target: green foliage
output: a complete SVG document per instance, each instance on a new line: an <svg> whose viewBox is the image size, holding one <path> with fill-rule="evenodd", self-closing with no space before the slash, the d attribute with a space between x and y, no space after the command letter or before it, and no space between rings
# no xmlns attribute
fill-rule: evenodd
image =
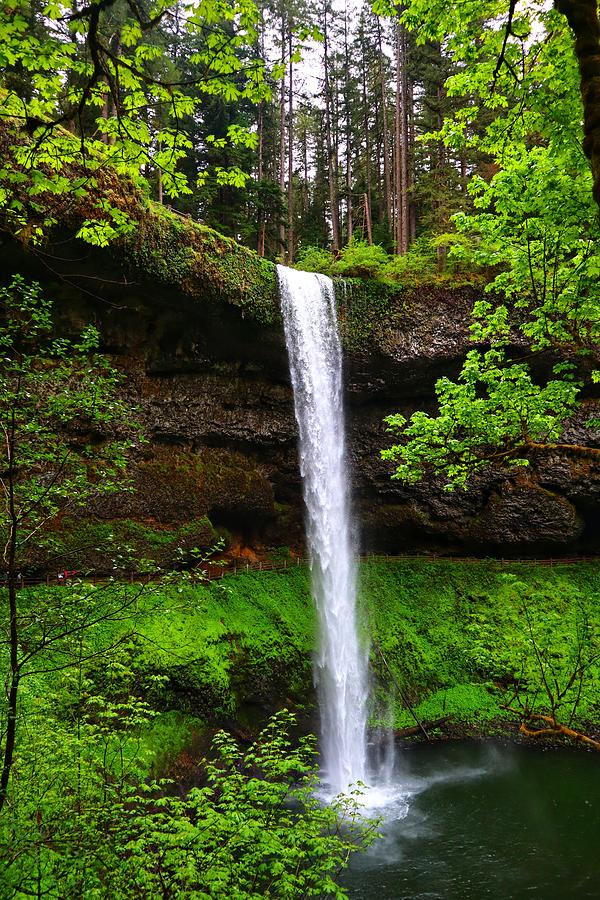
<svg viewBox="0 0 600 900"><path fill-rule="evenodd" d="M160 588L158 607L153 599L146 614L137 626L135 664L141 684L154 672L167 677L160 692L162 706L179 708L207 718L234 714L249 694L270 704L277 698L293 697L302 703L306 698L306 684L311 682L310 657L314 643L315 620L307 573L304 567L292 567L284 572L262 573L253 571L206 585L183 585Z"/></svg>
<svg viewBox="0 0 600 900"><path fill-rule="evenodd" d="M28 596L19 590L21 574L32 559L31 548L43 545L43 537L65 511L86 504L98 495L122 490L128 485L124 473L127 453L137 432L130 420L130 410L114 396L121 377L97 351L99 336L94 328L85 329L77 342L53 335L50 303L42 297L39 287L15 276L9 286L0 290L3 318L0 328L0 348L4 363L0 377L0 422L3 434L1 457L3 498L0 510L0 534L3 546L1 565L4 586L0 591L1 662L7 686L0 709L5 725L1 732L0 814L6 806L18 736L20 712L19 694L23 678L76 665L84 653L93 657L100 650L88 646L89 634L100 621L118 617L131 601L104 604L105 595L78 584L58 601L48 593L31 607Z"/></svg>
<svg viewBox="0 0 600 900"><path fill-rule="evenodd" d="M4 361L0 378L0 414L5 436L0 453L7 487L0 511L0 529L5 547L3 562L5 567L22 568L27 565L29 548L64 509L82 507L98 494L122 490L126 484L125 471L126 457L136 433L128 408L115 397L121 377L98 351L99 335L93 327L87 328L77 341L52 337L51 303L42 296L40 287L15 276L9 286L0 290L0 298L4 319L0 331L0 347ZM9 559L11 540L14 544L14 559Z"/></svg>
<svg viewBox="0 0 600 900"><path fill-rule="evenodd" d="M309 246L302 249L298 256L295 267L303 271L319 273L331 276L334 261L334 257L332 253L324 248L315 246Z"/></svg>
<svg viewBox="0 0 600 900"><path fill-rule="evenodd" d="M431 238L424 235L418 238L404 255L389 255L382 246L357 240L343 248L336 259L330 251L320 247L310 246L301 251L296 262L296 269L353 279L360 279L398 288L419 286L426 284L454 286L486 282L481 274L484 263L468 252L471 243L465 234L457 232ZM453 249L449 259L441 271L437 253L437 246Z"/></svg>
<svg viewBox="0 0 600 900"><path fill-rule="evenodd" d="M374 840L374 825L360 820L357 798L341 799L331 806L323 806L315 797L316 777L313 740L303 738L296 747L290 740L289 729L295 722L286 711L276 715L245 755L230 736L221 732L213 741L216 759L207 764L207 787L192 789L185 799L134 794L123 807L123 820L117 835L123 865L112 871L110 896L129 897L141 891L152 896L164 892L164 884L168 885L168 896L229 898L314 896L343 898L347 894L335 884L335 875L346 866L350 854Z"/></svg>
<svg viewBox="0 0 600 900"><path fill-rule="evenodd" d="M183 798L173 792L171 783L136 780L134 770L124 770L119 758L98 751L97 738L103 745L102 726L80 725L76 734L49 731L41 718L35 723L39 729L19 759L12 814L0 822L0 847L3 863L3 897L22 897L35 890L50 896L110 897L119 900L133 896L209 898L291 897L346 897L334 880L352 853L374 840L376 823L360 819L357 797L341 798L329 807L315 799L316 774L313 739L306 738L294 743L289 736L295 720L284 710L272 719L252 747L243 752L226 732L216 735L209 760L204 762L205 786L192 788ZM20 780L29 775L28 791Z"/></svg>
<svg viewBox="0 0 600 900"><path fill-rule="evenodd" d="M446 479L446 490L459 486L466 489L470 475L493 462L514 466L528 466L527 454L534 450L551 449L561 435L564 419L574 410L580 385L574 380L569 365L557 366L554 371L558 377L541 386L534 382L526 365L509 363L501 351L493 350L483 354L474 350L468 353L458 383L444 377L437 382L436 391L440 412L436 417L418 410L408 421L401 415L391 415L386 420L390 431L401 436L402 442L382 451L381 457L398 462L394 478L415 483L426 474L441 475Z"/></svg>
<svg viewBox="0 0 600 900"><path fill-rule="evenodd" d="M304 699L311 690L310 659L315 637L308 571L296 566L284 572L252 572L207 585L178 582L140 593L136 586L110 586L115 616L98 619L91 628L46 654L46 667L24 679L20 726L21 741L6 812L0 818L0 852L7 897L19 897L41 888L50 896L115 897L154 896L164 883L167 896L336 896L335 875L353 850L373 839L373 825L357 818L353 797L332 808L320 806L314 798L314 743L289 739L290 716L280 713L245 754L227 734L218 736L204 770L208 778L188 793L148 780L149 771L163 768L190 743L189 731L203 722L184 713L185 709L201 713L204 724L224 714L237 715L248 696L273 705L291 694ZM379 705L391 704L396 727L414 724L375 648L379 647L395 679L425 721L448 715L476 733L489 733L500 722L515 718L501 706L518 702L542 712L550 710L544 678L563 691L556 714L580 728L600 715L600 570L596 564L541 566L535 564L449 561L390 562L374 560L360 566L360 601L373 638L372 676ZM72 594L64 587L21 590L23 609L46 619L59 598L69 622L108 601L100 589L88 597L84 585L75 585ZM568 685L573 671L582 675Z"/></svg>
<svg viewBox="0 0 600 900"><path fill-rule="evenodd" d="M491 337L497 341L508 338L507 329L515 310L521 311L520 329L536 350L552 347L585 355L592 354L600 341L598 276L600 260L596 247L600 231L596 209L591 192L591 175L578 156L543 147L527 149L516 147L502 169L489 183L473 178L470 187L478 212L470 216L461 214L455 217L455 223L461 234L476 241L473 257L479 263L500 270L487 289L505 298L505 303L489 302L479 304L475 309L474 338L479 340Z"/></svg>
<svg viewBox="0 0 600 900"><path fill-rule="evenodd" d="M150 785L145 779L151 765L165 766L165 752L174 754L184 746L189 727L199 723L174 710L170 717L156 717L156 708L169 703L204 710L207 717L235 712L241 689L272 694L278 677L282 696L292 690L302 690L308 675L313 617L306 614L307 572L293 570L286 609L283 578L262 586L252 573L235 579L236 592L223 583L201 586L183 582L142 590L136 585L72 585L19 590L20 616L29 623L27 657L21 662L22 700L19 710L19 744L5 813L0 816L0 850L7 896L26 896L34 887L49 895L128 897L141 890L152 897L167 877L168 896L257 896L253 883L261 896L297 896L297 891L309 891L311 896L346 896L334 886L334 877L352 852L372 840L373 825L360 822L354 797L325 808L313 797L316 777L313 742L291 743L286 733L292 718L281 713L259 738L254 750L242 755L232 739L222 734L215 742L216 759L206 764L207 787L193 790L183 799L172 795L170 783ZM43 653L32 652L42 633Z"/></svg>
<svg viewBox="0 0 600 900"><path fill-rule="evenodd" d="M489 728L492 721L510 717L503 710L499 709L498 696L494 696L494 687L491 682L474 684L458 684L435 691L424 700L420 702L416 708L418 717L422 721L433 721L448 716L466 726L477 725ZM410 715L405 711L400 714L400 721L405 726L410 726L412 722Z"/></svg>
<svg viewBox="0 0 600 900"><path fill-rule="evenodd" d="M436 253L431 240L425 236L421 236L410 247L406 254L390 256L387 261L384 272L385 279L392 282L409 283L414 282L418 283L429 275L437 271Z"/></svg>
<svg viewBox="0 0 600 900"><path fill-rule="evenodd" d="M544 567L526 564L502 566L489 562L386 562L377 560L360 565L360 603L371 635L384 654L396 678L416 704L427 703L427 718L450 713L463 720L501 718L500 704L508 699L518 678L531 696L543 689L524 609L529 610L538 644L557 659L562 679L569 672L584 618L593 630L600 628L596 606L600 590L598 567L592 564ZM290 697L300 704L312 700L311 656L315 643L315 620L307 569L293 566L282 572L249 572L205 585L183 583L156 587L148 594L141 594L135 605L135 638L128 637L126 670L132 671L132 686L158 710L184 711L213 722L221 716L240 715L248 696L271 705ZM597 714L600 671L593 667L585 684L580 717L593 719ZM375 649L370 658L384 700L389 701L395 692ZM120 634L129 634L131 624L98 625L97 644L114 642ZM62 587L25 591L43 608L45 591L61 596ZM394 699L398 724L412 724L398 697ZM92 669L91 680L97 684L100 670ZM42 689L51 695L57 688Z"/></svg>
<svg viewBox="0 0 600 900"><path fill-rule="evenodd" d="M191 193L190 181L180 165L194 145L180 123L200 110L207 97L250 103L263 101L271 97L266 67L254 52L260 13L252 0L239 0L226 4L208 2L191 4L182 18L176 3L164 2L147 11L131 0L121 3L116 0L82 7L70 2L52 2L41 9L19 0L0 9L0 118L3 122L5 159L0 170L0 206L6 227L26 240L40 241L61 219L43 208L44 197L63 197L63 209L75 200L88 207L77 236L97 246L105 246L116 237L131 234L136 226L126 210L108 194L99 195L95 192L107 169L143 184L142 171L156 174L166 195L174 197ZM178 36L182 33L195 45L187 61L193 71L185 73L166 47L175 39L171 25L176 20ZM225 143L244 147L253 146L257 138L239 122L232 122L227 130ZM248 177L235 165L215 167L214 175L220 185L240 186ZM200 171L197 176L203 183L208 173Z"/></svg>
<svg viewBox="0 0 600 900"><path fill-rule="evenodd" d="M489 280L482 262L469 253L471 242L467 236L458 232L450 232L431 237L422 235L412 244L406 254L390 256L381 274L384 281L406 287L416 287L426 284L455 287L474 284L485 284ZM444 252L444 260L441 266L438 254L438 247ZM445 255L450 250L449 256Z"/></svg>
<svg viewBox="0 0 600 900"><path fill-rule="evenodd" d="M354 240L342 249L338 257L332 265L332 273L343 277L370 278L375 278L379 277L388 261L388 254L380 245L370 245L363 241Z"/></svg>
<svg viewBox="0 0 600 900"><path fill-rule="evenodd" d="M438 416L416 412L408 423L399 415L386 420L402 441L382 455L399 461L395 477L412 482L428 474L443 476L449 487L466 485L470 474L493 462L523 465L561 439L565 419L577 411L579 389L589 387L598 355L600 312L598 236L598 213L591 193L592 177L579 145L582 112L572 38L563 16L539 2L517 10L511 28L498 27L499 16L506 16L506 6L493 0L475 7L454 2L439 8L439 18L432 16L431 5L414 0L406 8L404 18L411 29L425 25L418 38L443 35L460 67L446 84L448 92L461 99L454 115L445 119L437 137L457 153L470 146L491 154L495 171L486 178L475 175L468 184L475 210L454 215L457 238L450 249L450 259L484 268L492 276L487 289L491 298L475 303L472 339L492 346L490 353L470 352L457 382L444 379L437 384ZM508 349L516 343L535 351L553 350L561 360L546 383L536 383L524 362L514 362ZM486 127L482 130L477 120L481 109L488 110ZM560 448L567 453L571 450L566 440Z"/></svg>

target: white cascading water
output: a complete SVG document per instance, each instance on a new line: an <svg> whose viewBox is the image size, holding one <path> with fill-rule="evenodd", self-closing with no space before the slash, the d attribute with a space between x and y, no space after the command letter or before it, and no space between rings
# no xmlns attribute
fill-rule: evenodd
<svg viewBox="0 0 600 900"><path fill-rule="evenodd" d="M320 645L314 666L321 713L321 747L324 780L333 794L347 790L351 784L366 780L367 659L358 639L356 607L356 572L351 535L342 390L342 361L333 284L328 277L277 266L281 302L299 435L300 464L307 515L307 539L311 561L312 587L320 624Z"/></svg>

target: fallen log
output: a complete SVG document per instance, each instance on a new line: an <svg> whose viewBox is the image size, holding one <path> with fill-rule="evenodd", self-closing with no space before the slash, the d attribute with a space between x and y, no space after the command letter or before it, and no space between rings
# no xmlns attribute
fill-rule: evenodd
<svg viewBox="0 0 600 900"><path fill-rule="evenodd" d="M435 728L443 726L451 718L450 714L441 718L435 720L422 722L420 726L411 726L404 728L395 730L394 733L395 738L403 738L421 734L423 733L423 729L427 732Z"/></svg>

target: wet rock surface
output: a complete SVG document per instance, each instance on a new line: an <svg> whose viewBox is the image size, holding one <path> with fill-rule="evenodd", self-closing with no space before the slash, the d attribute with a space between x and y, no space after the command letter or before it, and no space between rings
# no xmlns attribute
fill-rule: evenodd
<svg viewBox="0 0 600 900"><path fill-rule="evenodd" d="M244 311L213 299L205 304L176 291L149 283L111 287L109 281L93 291L52 278L46 270L42 279L47 295L60 303L59 330L69 334L91 320L99 327L106 350L127 375L123 391L140 418L149 443L141 449L133 475L139 493L110 499L94 513L102 518L125 517L161 523L179 523L206 515L244 541L300 547L302 540L302 504L292 399L283 334L279 325L263 325L244 316ZM367 341L346 353L348 440L359 544L365 552L407 553L431 552L503 556L568 555L600 553L600 467L591 458L548 455L526 470L492 470L473 479L468 491L445 492L441 483L427 482L409 487L391 479L392 465L381 460L378 451L391 443L382 418L395 411L407 416L417 409L434 410L434 382L443 375L455 375L469 347L468 314L477 293L472 289L427 289L405 293L387 310L385 323L372 329ZM591 404L568 429L567 440L591 443L583 422L593 410Z"/></svg>
<svg viewBox="0 0 600 900"><path fill-rule="evenodd" d="M429 319L430 309L416 309L402 319L402 329L388 335L388 351L380 341L371 354L349 353L346 362L348 442L360 546L367 552L433 552L486 555L569 555L600 550L600 470L588 460L575 460L556 455L542 458L530 471L516 470L509 475L499 468L473 479L470 489L447 493L440 482L407 486L391 479L392 466L380 459L379 450L391 442L382 419L395 410L407 415L420 407L433 411L433 388L438 377L456 372L469 345L465 320L472 298L461 293L460 302L443 302ZM275 328L249 338L238 358L232 358L228 324L213 328L210 344L200 358L184 349L200 344L203 323L187 320L177 340L174 314L171 351L167 343L162 343L160 368L152 341L146 341L147 355L129 381L132 402L139 406L146 432L154 445L181 445L200 457L209 449L222 460L233 447L239 473L257 472L241 503L236 478L227 475L221 488L232 495L221 500L216 515L251 540L258 538L277 545L298 544L302 541L302 507L291 391L283 337ZM569 440L589 440L581 422L571 425ZM207 495L201 505L210 517L217 507ZM267 502L266 483L273 491ZM423 323L409 333L413 323Z"/></svg>

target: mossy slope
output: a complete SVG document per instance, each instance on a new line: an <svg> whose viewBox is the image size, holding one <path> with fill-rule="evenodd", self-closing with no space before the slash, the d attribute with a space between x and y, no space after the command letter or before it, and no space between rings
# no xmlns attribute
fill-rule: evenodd
<svg viewBox="0 0 600 900"><path fill-rule="evenodd" d="M370 642L373 695L372 720L374 724L391 710L396 728L414 724L401 696L408 697L418 716L426 721L450 714L464 733L492 733L501 719L517 718L502 707L515 702L515 692L539 709L548 706L535 647L546 661L548 679L563 686L579 663L585 663L578 708L572 722L592 731L600 720L600 565L596 563L542 567L531 564L504 566L486 560L470 563L425 560L414 562L374 561L361 565L360 598L366 642ZM255 723L281 705L312 708L314 697L311 663L316 640L315 620L307 568L295 567L277 572L248 572L204 585L186 583L158 585L141 596L133 637L127 638L126 657L118 664L130 673L127 691L149 703L159 714L152 727L166 753L161 734L163 720L175 750L186 742L184 733L233 721ZM51 675L28 685L34 706L40 697L63 696L62 675ZM106 691L106 664L100 656L86 674L95 693ZM106 623L94 639L99 646L113 643L123 625ZM579 684L576 680L559 711L559 718L569 721ZM42 590L65 591L57 587L37 590L31 600L43 603Z"/></svg>
<svg viewBox="0 0 600 900"><path fill-rule="evenodd" d="M403 707L376 647L380 648L400 688L407 694L420 717L431 720L450 713L463 722L484 723L502 717L515 717L502 709L503 705L516 702L514 694L541 707L548 703L536 649L542 655L548 679L564 686L577 665L579 647L587 664L576 717L587 722L600 721L600 668L594 658L600 643L600 564L557 565L553 567L515 563L507 567L485 560L471 563L447 562L366 563L361 570L361 588L364 608L374 642L371 664L378 675L377 697L383 707L388 697L394 698L395 721L398 726L414 724L410 712ZM569 717L578 687L578 681L564 699L563 714Z"/></svg>
<svg viewBox="0 0 600 900"><path fill-rule="evenodd" d="M284 701L301 702L311 693L311 655L314 644L315 622L306 569L299 567L281 572L249 572L201 586L184 584L161 589L149 598L149 608L139 624L135 664L141 678L159 672L167 678L159 700L161 706L191 712L213 720L236 715L242 705L251 702L268 709Z"/></svg>
<svg viewBox="0 0 600 900"><path fill-rule="evenodd" d="M559 683L564 684L576 665L580 646L587 664L577 714L580 722L600 721L600 666L593 659L600 642L600 564L559 565L552 568L526 564L503 566L489 562L423 562L369 562L360 567L360 599L366 641L370 641L374 692L373 720L392 702L396 726L412 725L412 717L399 696L398 687L426 720L450 713L462 722L481 725L509 714L501 709L516 693L542 706L547 704L535 647L543 654ZM298 702L312 696L311 655L315 642L315 623L307 571L301 568L278 572L252 572L201 587L168 588L161 597L161 605L148 614L141 628L143 670L168 675L165 705L210 716L210 710L231 714L247 699L256 700L265 706L291 698ZM567 696L563 708L568 716L578 685Z"/></svg>

